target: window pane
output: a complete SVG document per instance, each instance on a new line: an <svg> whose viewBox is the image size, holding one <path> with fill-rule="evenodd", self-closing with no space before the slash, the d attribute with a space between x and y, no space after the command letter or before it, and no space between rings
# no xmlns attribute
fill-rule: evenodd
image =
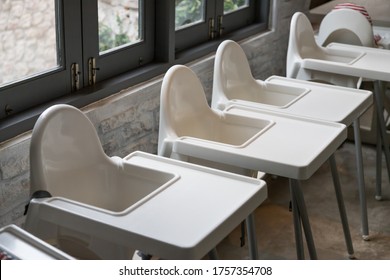
<svg viewBox="0 0 390 280"><path fill-rule="evenodd" d="M15 1L11 0L2 0L0 3L0 87L13 82L55 68L59 67L59 52L57 47L56 20L56 0L42 0L38 1L24 0Z"/></svg>
<svg viewBox="0 0 390 280"><path fill-rule="evenodd" d="M242 8L250 6L249 5L249 0L224 0L224 14L235 11Z"/></svg>
<svg viewBox="0 0 390 280"><path fill-rule="evenodd" d="M143 40L141 14L142 0L98 0L99 42L99 49L100 53L139 42Z"/></svg>
<svg viewBox="0 0 390 280"><path fill-rule="evenodd" d="M176 3L175 14L175 28L176 30L190 26L200 22L204 22L205 6L205 0L176 0L175 5Z"/></svg>

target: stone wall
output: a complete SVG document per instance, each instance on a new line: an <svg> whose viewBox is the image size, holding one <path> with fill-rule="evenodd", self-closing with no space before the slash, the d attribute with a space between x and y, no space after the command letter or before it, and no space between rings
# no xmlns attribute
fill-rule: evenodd
<svg viewBox="0 0 390 280"><path fill-rule="evenodd" d="M82 109L94 124L106 153L110 155L124 156L136 150L140 150L151 153L156 153L157 148L159 117L159 99L162 76L122 91L115 95L90 105ZM240 42L249 60L253 72L256 78L264 79L272 75L285 75L285 66L290 20L295 11L307 11L310 1L304 0L274 0L271 7L272 11L271 26L269 31L246 39ZM29 196L29 146L31 133L28 132L6 142L0 143L0 227L12 223L20 225L24 222L23 210ZM199 77L205 89L206 95L210 102L211 96L214 56L210 55L194 62L189 65Z"/></svg>

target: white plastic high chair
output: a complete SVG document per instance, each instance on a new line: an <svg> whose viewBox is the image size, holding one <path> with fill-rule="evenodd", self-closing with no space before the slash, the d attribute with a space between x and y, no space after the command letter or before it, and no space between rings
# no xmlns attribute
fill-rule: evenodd
<svg viewBox="0 0 390 280"><path fill-rule="evenodd" d="M362 155L359 130L359 117L368 106L362 107L360 101L358 102L351 100L358 97L357 93L349 98L348 104L336 108L335 102L337 102L345 92L339 92L339 97L333 95L333 102L329 103L332 97L329 93L326 99L322 98L322 104L319 95L316 101L309 102L304 106L298 105L309 99L311 94L315 97L313 90L307 92L311 85L302 83L296 83L302 88L296 87L285 88L281 83L276 85L271 82L257 80L253 78L248 61L244 52L240 45L233 41L227 40L220 44L215 56L213 85L212 106L214 108L222 109L229 105L236 102L245 106L266 108L270 110L283 110L284 112L314 118L319 118L324 120L341 122L348 126L353 123L357 155L357 167L360 198L362 217L362 223L365 233L363 238L368 238L368 225ZM319 113L325 108L328 114ZM345 117L346 115L353 116L353 118ZM344 119L339 117L344 115ZM333 174L333 176L338 176L338 174ZM327 107L325 104L331 104ZM278 80L277 76L274 80ZM298 107L295 111L294 107Z"/></svg>
<svg viewBox="0 0 390 280"><path fill-rule="evenodd" d="M389 80L388 68L386 62L389 58L387 50L380 50L376 48L372 48L341 44L337 45L331 44L327 47L318 46L314 39L314 33L310 21L302 12L298 12L293 15L291 22L289 43L287 57L287 77L308 80L315 80L324 81L332 84L354 88L359 88L362 78L376 79L385 81ZM378 111L382 113L383 105L382 96L378 81L374 82L375 87L374 94L375 106L382 109L378 110L376 116L379 129L377 137L378 147L381 147L381 140L383 143L383 150L386 158L388 175L390 180L390 154L383 116ZM364 218L363 227L363 238L368 240L368 223L367 218ZM377 185L377 198L380 199L380 186ZM380 174L377 172L377 184L380 184ZM377 171L380 171L380 166L378 163L380 156L378 156L377 167ZM359 179L363 185L364 177ZM386 56L381 60L382 55ZM356 124L357 128L361 126Z"/></svg>
<svg viewBox="0 0 390 280"><path fill-rule="evenodd" d="M373 29L367 18L358 11L351 9L338 9L330 12L324 17L320 24L317 39L317 43L322 46L326 46L330 43L334 42L365 46L370 47L374 47L375 45Z"/></svg>
<svg viewBox="0 0 390 280"><path fill-rule="evenodd" d="M303 65L305 59L313 59L329 61L333 63L349 63L359 57L360 53L328 49L320 46L316 43L313 29L309 20L303 13L298 12L293 15L291 20L289 41L287 55L286 76L290 78L295 78L305 80L310 80L325 81L337 85L355 88L359 88L361 82L360 78L352 77L347 74L345 75L324 73L319 71L308 71Z"/></svg>
<svg viewBox="0 0 390 280"><path fill-rule="evenodd" d="M128 259L133 257L134 249L138 249L146 254L166 259L200 259L214 251L215 246L266 199L267 195L266 185L263 181L169 159L142 152L133 152L123 159L116 157L111 158L105 155L94 127L87 117L80 110L68 105L56 105L46 110L38 119L32 133L30 153L32 198L28 206L25 227L29 232L48 242L57 246L76 258L87 259ZM220 195L221 186L224 186L225 196ZM198 219L198 215L207 217L207 219Z"/></svg>
<svg viewBox="0 0 390 280"><path fill-rule="evenodd" d="M46 110L39 118L34 127L31 139L30 154L30 168L31 190L32 197L61 197L84 204L114 212L120 212L151 192L153 190L145 188L132 189L132 194L126 192L123 187L131 184L136 177L125 168L122 158L116 157L109 157L104 153L95 129L87 117L78 109L68 105L55 105ZM54 224L38 225L34 223L35 214L28 210L26 228L34 233L46 238L54 239L58 246L63 247L71 254L78 258L109 259L127 259L132 257L133 249L118 246L111 242L110 238L103 240L97 238L92 234L86 234L81 225L74 225L74 228L64 228Z"/></svg>
<svg viewBox="0 0 390 280"><path fill-rule="evenodd" d="M373 28L367 18L358 11L350 9L338 9L328 13L321 22L317 38L318 44L324 46L334 42L368 47L377 47L375 43ZM368 126L361 126L362 139L372 144L378 144L379 148L382 142L376 143L380 140L377 122L377 106L372 106L372 110L367 111L365 115L361 118L368 120ZM381 174L378 172L376 183L376 199L381 200ZM381 161L379 157L381 157L381 152L378 148L378 167L376 171L380 172L381 166ZM388 113L390 108L386 107L386 102L384 102L385 109ZM384 95L382 99L387 99Z"/></svg>
<svg viewBox="0 0 390 280"><path fill-rule="evenodd" d="M285 113L326 120L340 122L348 126L354 123L354 130L356 137L357 164L359 175L359 191L361 199L362 222L365 229L367 226L367 214L361 145L360 140L358 119L368 106L368 93L362 95L362 99L359 98L359 91L345 88L345 92L341 91L340 87L332 87L325 85L322 89L316 86L316 84L304 82L290 82L286 79L282 79L277 77L272 77L266 81L257 80L253 78L247 58L241 46L235 42L230 40L226 40L220 44L215 57L212 102L212 107L221 110L232 104L238 104L255 108L261 108L273 111L283 111ZM318 93L321 91L329 91L325 98ZM334 91L338 90L338 94L332 94L332 90ZM339 174L331 174L336 178ZM348 92L345 100L341 101ZM285 85L291 83L290 87ZM271 82L276 79L276 83Z"/></svg>
<svg viewBox="0 0 390 280"><path fill-rule="evenodd" d="M301 222L303 226L311 258L316 259L316 255L309 222L304 201L298 179L308 179L326 159L332 156L331 150L337 148L343 137L339 129L344 125L332 123L332 128L328 131L330 123L307 119L301 119L283 114L245 111L254 117L249 117L239 113L213 110L208 105L202 85L196 75L187 66L177 65L170 68L164 78L161 90L159 137L158 154L165 157L170 157L203 165L219 163L230 166L238 167L243 170L259 170L272 174L290 178L291 185L297 253L298 258L303 258ZM310 135L296 139L292 135L287 143L280 143L288 131L294 131L297 135L309 133ZM349 241L351 241L346 219L343 224L347 233ZM300 156L293 155L295 150L306 151L304 156L300 151ZM339 128L336 138L333 124ZM349 252L353 256L352 242L347 242L351 246ZM228 107L233 111L243 109ZM305 139L310 139L310 145L307 144ZM325 136L331 138L324 141ZM317 154L321 150L321 155Z"/></svg>

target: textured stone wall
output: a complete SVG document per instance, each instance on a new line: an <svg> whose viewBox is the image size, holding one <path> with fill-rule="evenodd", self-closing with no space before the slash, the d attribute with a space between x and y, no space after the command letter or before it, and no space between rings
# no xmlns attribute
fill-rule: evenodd
<svg viewBox="0 0 390 280"><path fill-rule="evenodd" d="M157 151L159 115L159 97L162 77L156 77L155 79L122 91L115 95L90 105L83 109L94 124L97 130L105 151L109 155L125 156L131 152L137 150L153 153ZM254 76L260 79L264 79L272 75L284 75L290 19L295 11L307 11L310 1L304 0L274 0L272 6L272 19L271 30L265 33L257 35L240 42L249 60ZM9 141L0 143L0 226L12 223L20 225L24 222L23 214L24 206L29 196L29 157L30 131ZM214 58L212 54L189 65L199 77L205 89L207 100L211 100L211 94Z"/></svg>

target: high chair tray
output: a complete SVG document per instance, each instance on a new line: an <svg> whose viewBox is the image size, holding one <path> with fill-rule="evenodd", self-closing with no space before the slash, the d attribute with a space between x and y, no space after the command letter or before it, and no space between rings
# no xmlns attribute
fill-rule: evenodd
<svg viewBox="0 0 390 280"><path fill-rule="evenodd" d="M52 246L46 243L22 229L14 225L9 225L0 229L0 249L1 259L15 259L38 260L63 259L72 259L72 257L64 253Z"/></svg>
<svg viewBox="0 0 390 280"><path fill-rule="evenodd" d="M336 43L331 43L325 48L328 50L333 52L354 53L360 53L360 55L355 59L347 63L345 62L336 62L331 60L317 59L303 59L303 67L308 69L350 76L359 77L383 81L390 81L390 51L383 49L366 47L351 45Z"/></svg>
<svg viewBox="0 0 390 280"><path fill-rule="evenodd" d="M270 110L276 110L285 113L307 117L342 123L348 126L371 106L373 99L372 93L369 91L361 90L319 83L305 81L277 76L271 76L265 81L267 85L270 84L275 84L290 87L299 87L307 89L307 93L289 106L280 110L277 108L266 106L260 103L243 103L243 105ZM241 103L240 100L236 103Z"/></svg>
<svg viewBox="0 0 390 280"><path fill-rule="evenodd" d="M54 222L60 226L76 228L86 234L90 234L105 239L112 240L116 243L131 247L164 259L200 259L205 255L224 238L265 200L267 196L266 182L255 179L157 156L141 152L134 152L125 158L126 162L142 167L174 174L176 178L155 195L146 197L143 201L120 213L113 213L63 198L55 197L42 200L38 202L31 201L30 207L39 207L39 219Z"/></svg>
<svg viewBox="0 0 390 280"><path fill-rule="evenodd" d="M187 137L182 137L176 140L173 145L173 151L179 154L237 166L280 176L296 179L308 179L334 152L345 139L347 135L346 126L341 124L306 118L253 108L235 105L233 105L225 109L223 118L228 118L234 115L255 120L267 120L273 123L269 128L251 139L246 145L238 146L233 146L218 142L206 141L202 139Z"/></svg>

